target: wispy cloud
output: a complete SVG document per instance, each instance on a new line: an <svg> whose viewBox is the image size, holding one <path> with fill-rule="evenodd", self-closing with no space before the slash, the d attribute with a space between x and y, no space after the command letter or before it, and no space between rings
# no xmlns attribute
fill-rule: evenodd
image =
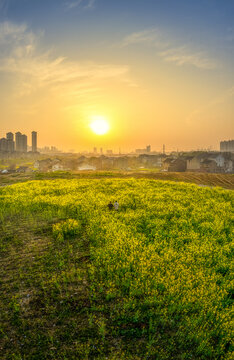
<svg viewBox="0 0 234 360"><path fill-rule="evenodd" d="M122 46L127 46L133 44L145 43L146 44L154 44L157 39L158 39L159 35L160 35L158 30L154 28L153 28L138 32L135 32L125 37L122 42Z"/></svg>
<svg viewBox="0 0 234 360"><path fill-rule="evenodd" d="M36 34L31 32L25 24L18 25L8 22L0 24L0 72L7 74L14 74L15 78L15 83L19 85L16 89L16 94L21 96L29 94L43 87L52 92L68 97L72 94L79 98L90 92L94 92L100 89L102 82L113 80L126 83L131 86L132 84L129 75L129 71L128 66L108 64L99 64L89 61L77 62L71 61L67 58L62 56L56 57L50 52L40 52L39 42L42 34Z"/></svg>
<svg viewBox="0 0 234 360"><path fill-rule="evenodd" d="M32 32L28 30L26 24L22 24L18 25L7 21L0 24L0 59L6 55L13 54L16 56L23 56L23 54L28 54L33 51L36 44L36 40L39 36L39 34L36 35Z"/></svg>
<svg viewBox="0 0 234 360"><path fill-rule="evenodd" d="M69 0L71 1L66 1L65 4L66 8L70 10L71 9L77 8L79 7L83 9L92 9L96 6L95 5L96 0Z"/></svg>
<svg viewBox="0 0 234 360"><path fill-rule="evenodd" d="M135 32L130 34L125 37L121 43L122 47L138 44L149 46L155 49L157 53L164 61L173 63L177 65L177 66L190 65L200 69L214 69L218 66L215 60L210 58L206 51L202 50L198 51L194 51L191 47L185 44L176 46L171 45L175 43L165 34L157 28L151 28L139 32Z"/></svg>
<svg viewBox="0 0 234 360"><path fill-rule="evenodd" d="M135 32L128 35L124 38L120 45L122 47L128 46L136 44L141 44L160 48L164 48L170 45L168 41L167 41L165 37L159 29L155 28L151 28L139 32Z"/></svg>
<svg viewBox="0 0 234 360"><path fill-rule="evenodd" d="M159 53L159 54L166 62L170 62L174 63L179 66L188 65L192 65L195 67L202 69L207 69L209 70L214 69L217 67L217 63L212 59L208 57L205 51L195 52L191 50L186 46L182 46L180 47L174 48L170 48L166 50Z"/></svg>

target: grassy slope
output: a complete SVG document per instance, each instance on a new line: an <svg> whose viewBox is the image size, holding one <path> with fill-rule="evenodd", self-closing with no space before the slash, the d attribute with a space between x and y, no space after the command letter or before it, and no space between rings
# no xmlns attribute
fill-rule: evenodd
<svg viewBox="0 0 234 360"><path fill-rule="evenodd" d="M168 307L168 314L159 313L170 303L170 294L165 296L164 284L157 284L157 298L161 296L164 302L156 308L152 298L140 293L130 293L126 284L119 290L113 282L126 277L116 270L111 277L107 270L115 265L110 260L116 258L116 252L128 245L127 231L113 249L113 244L125 228L131 225L137 241L135 251L139 249L150 258L151 254L146 252L152 248L152 239L147 227L148 216L144 202L144 191L150 199L154 191L157 196L156 206L160 206L159 197L162 202L161 215L157 207L158 224L163 238L169 235L165 221L176 231L176 215L170 206L182 201L181 216L187 221L184 211L191 210L191 203L183 197L187 194L195 200L196 196L201 207L210 211L201 231L208 231L208 239L220 239L221 243L204 253L204 258L199 266L205 266L202 271L214 272L207 267L214 255L219 253L223 244L229 255L228 238L229 228L221 230L222 222L230 223L230 216L225 207L231 200L231 193L220 190L201 189L194 186L179 185L167 183L128 181L76 181L59 180L50 182L34 182L1 189L1 205L7 204L4 210L1 206L0 236L1 240L0 246L1 260L0 287L3 291L0 301L2 319L0 331L0 349L1 359L158 359L184 358L211 359L215 356L203 349L201 339L192 337L186 330L187 325L179 320L184 310L187 319L196 319L196 313L199 309L172 310ZM56 241L52 235L52 225L70 218L76 218L81 222L83 230L77 235L64 241ZM225 347L220 353L227 353L230 349L229 339L224 340L227 329L217 333L213 311L204 318L204 332L214 331L211 348L219 348L219 342ZM121 197L122 211L113 219L105 209L105 204L111 195ZM215 261L215 281L220 281L223 287L225 277L230 275L228 263L220 264ZM130 265L134 267L139 279L145 281L140 269L131 259L122 254L125 268ZM229 304L229 295L225 289L223 297L227 296L226 304L216 303L227 311ZM165 246L166 252L162 257L167 263L170 259L164 256L176 245L170 244ZM207 221L214 218L217 211L216 225L213 231ZM141 247L142 234L146 234L146 243ZM189 356L192 346L198 351L195 355ZM82 212L77 205L77 199L81 199ZM108 233L103 230L110 222L111 226ZM183 245L179 244L178 254L183 251ZM134 282L133 292L140 284ZM172 191L170 200L166 191ZM131 212L139 207L140 213ZM217 359L224 359L223 355L217 355ZM184 337L181 344L178 334ZM147 266L155 262L154 257ZM198 323L193 329L201 328ZM222 254L221 259L229 260ZM211 284L217 288L210 277ZM207 347L211 340L207 338ZM174 354L171 338L174 342ZM226 213L227 219L221 218ZM190 257L195 250L191 249ZM149 205L154 206L151 199ZM126 247L126 255L130 249ZM177 309L180 302L178 297Z"/></svg>

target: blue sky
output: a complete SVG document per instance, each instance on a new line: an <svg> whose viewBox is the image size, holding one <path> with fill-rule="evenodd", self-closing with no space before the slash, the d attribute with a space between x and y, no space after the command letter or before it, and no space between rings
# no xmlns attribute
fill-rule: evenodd
<svg viewBox="0 0 234 360"><path fill-rule="evenodd" d="M117 1L103 0L85 0L81 1L71 0L32 0L1 0L1 19L9 19L20 22L27 21L32 25L39 26L48 26L58 23L62 18L65 25L76 20L80 22L93 21L97 24L101 21L106 20L114 20L121 21L127 26L132 26L141 24L148 27L151 22L153 26L156 22L162 25L181 28L187 31L193 29L197 31L204 30L211 30L215 34L221 31L225 31L233 27L234 3L232 0L199 0L195 1L191 0L122 0Z"/></svg>
<svg viewBox="0 0 234 360"><path fill-rule="evenodd" d="M234 0L118 0L0 0L0 90L2 110L2 134L10 123L11 128L15 127L15 117L18 113L18 127L29 129L33 115L36 129L41 127L36 113L42 109L57 107L54 116L60 119L61 126L53 140L58 145L63 142L65 148L69 142L76 148L76 138L69 137L69 133L64 135L64 124L70 123L69 132L74 126L73 116L77 117L79 125L77 131L81 132L89 112L106 112L108 116L113 117L113 127L122 129L117 136L111 138L112 143L122 142L123 147L129 148L149 142L157 148L160 141L169 143L172 148L179 146L186 148L198 146L203 147L210 145L217 148L220 137L225 138L233 136L233 110L234 74L233 70L234 48ZM141 117L150 106L153 111L146 113L149 120L145 132L141 131ZM140 135L136 138L127 135L134 123ZM84 147L92 146L86 135L79 141ZM166 130L175 125L174 137L170 136ZM49 136L44 133L41 141L47 144ZM152 130L160 134L155 139L151 136ZM126 110L126 93L129 97L129 108ZM52 97L54 102L48 103L47 95ZM10 104L12 100L16 105L14 112ZM74 115L63 113L72 109ZM158 118L157 128L152 118ZM199 132L202 125L204 132L201 137ZM53 115L50 109L48 116L52 119ZM180 136L182 128L185 140ZM191 128L195 138L191 137ZM208 131L212 125L213 131Z"/></svg>

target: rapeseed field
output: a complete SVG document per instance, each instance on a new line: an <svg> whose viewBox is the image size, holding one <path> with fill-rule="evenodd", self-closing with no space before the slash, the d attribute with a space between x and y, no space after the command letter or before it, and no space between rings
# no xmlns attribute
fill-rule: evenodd
<svg viewBox="0 0 234 360"><path fill-rule="evenodd" d="M233 293L233 191L220 188L204 188L191 184L139 179L60 179L33 181L0 188L0 251L1 257L0 286L2 290L0 309L2 316L0 328L0 349L1 359L208 359L232 359L233 324L232 319ZM108 202L117 200L120 205L118 211L107 209Z"/></svg>

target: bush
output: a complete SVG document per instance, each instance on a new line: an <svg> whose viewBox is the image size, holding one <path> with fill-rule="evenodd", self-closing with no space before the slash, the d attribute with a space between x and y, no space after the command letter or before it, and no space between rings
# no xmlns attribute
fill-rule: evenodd
<svg viewBox="0 0 234 360"><path fill-rule="evenodd" d="M53 225L53 235L56 240L60 240L62 241L71 237L73 237L78 236L81 232L81 224L76 220L72 219L68 219L68 220Z"/></svg>

